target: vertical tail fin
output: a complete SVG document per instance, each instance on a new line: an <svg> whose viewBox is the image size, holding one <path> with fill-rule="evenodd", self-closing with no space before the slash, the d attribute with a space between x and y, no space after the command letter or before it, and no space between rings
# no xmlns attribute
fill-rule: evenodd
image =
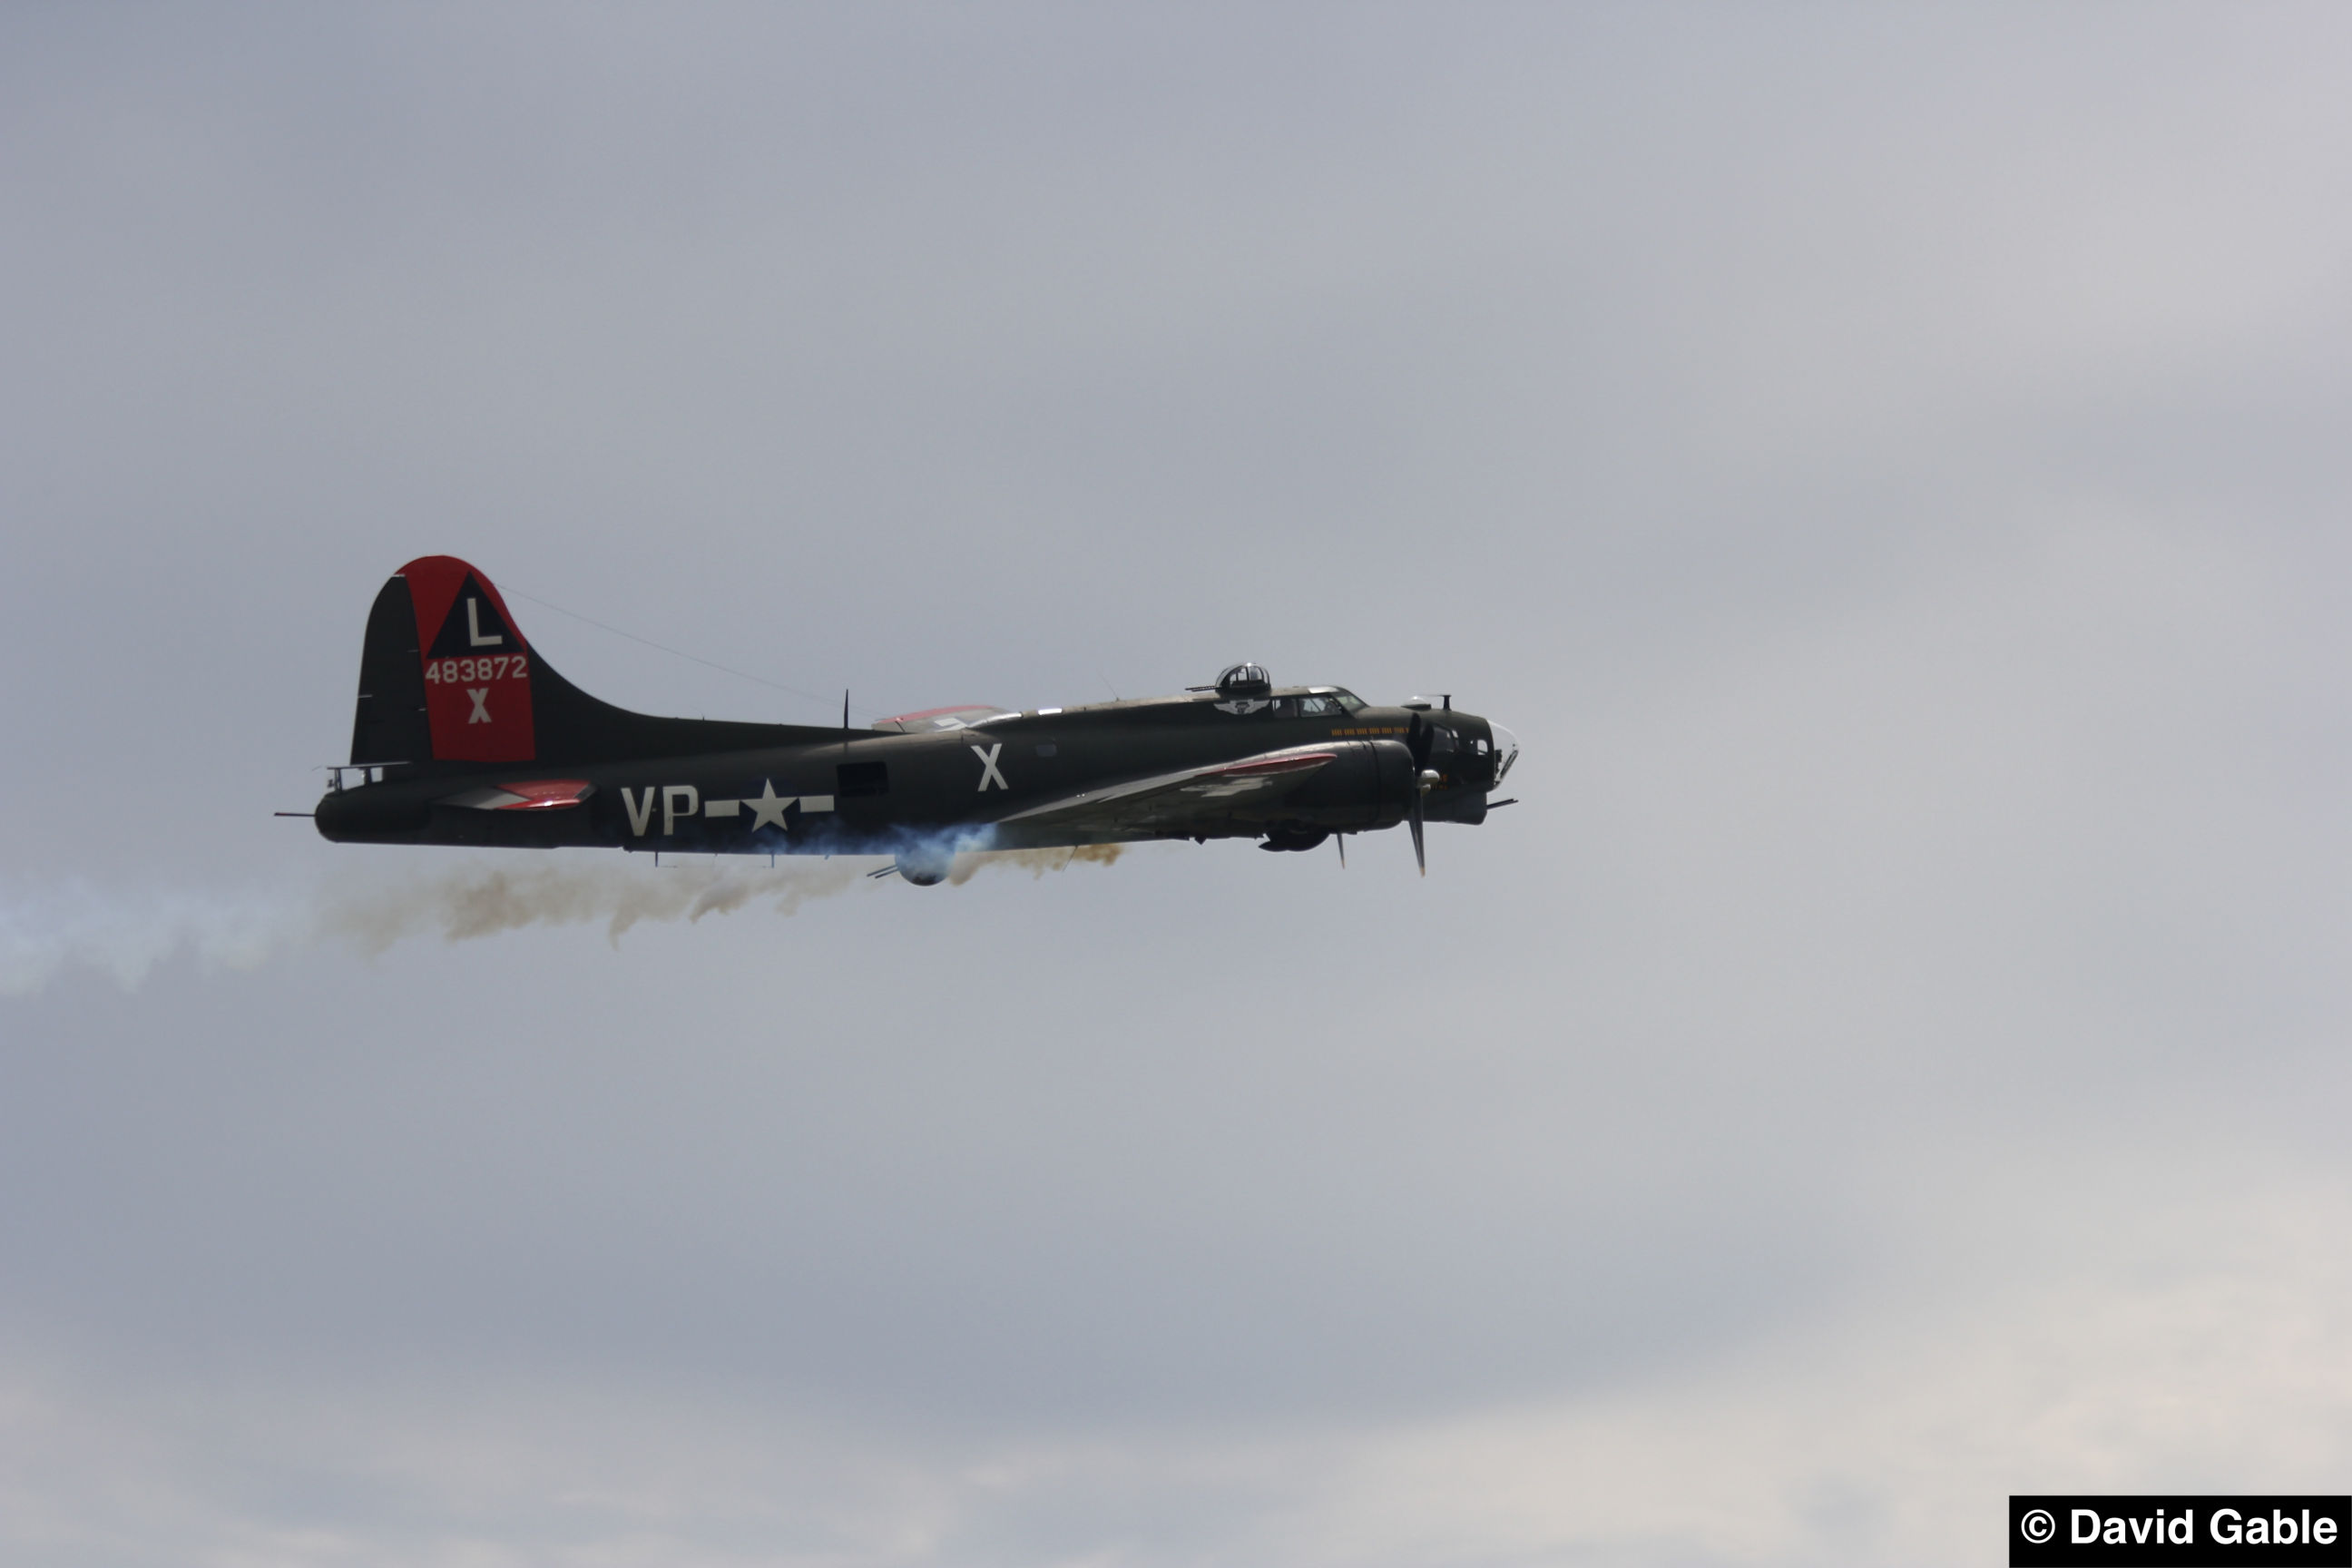
<svg viewBox="0 0 2352 1568"><path fill-rule="evenodd" d="M426 556L411 562L387 581L372 607L365 636L351 760L352 765L436 764L439 771L464 772L471 765L530 762L579 763L778 746L841 738L832 729L655 717L625 710L585 694L545 664L523 638L498 590L483 574L454 556Z"/></svg>
<svg viewBox="0 0 2352 1568"><path fill-rule="evenodd" d="M351 762L355 764L441 762L498 763L531 761L537 756L532 656L494 585L465 562L446 555L413 560L387 581L372 608L366 630Z"/></svg>

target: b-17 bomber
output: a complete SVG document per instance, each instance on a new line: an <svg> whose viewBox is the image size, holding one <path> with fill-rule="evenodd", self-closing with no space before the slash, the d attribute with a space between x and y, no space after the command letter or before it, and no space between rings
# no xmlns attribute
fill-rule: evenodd
<svg viewBox="0 0 2352 1568"><path fill-rule="evenodd" d="M923 886L945 880L956 853L1176 839L1252 839L1267 851L1306 851L1344 836L1407 826L1424 875L1426 822L1482 823L1518 752L1509 731L1439 699L1380 707L1336 686L1276 687L1257 664L1233 665L1213 685L1166 697L1019 710L971 703L902 714L859 728L832 727L654 717L607 705L565 680L526 643L497 587L463 560L434 555L409 562L383 586L367 621L350 763L336 765L314 815L319 833L334 841L532 847L590 846L703 854L887 855L903 879Z"/></svg>

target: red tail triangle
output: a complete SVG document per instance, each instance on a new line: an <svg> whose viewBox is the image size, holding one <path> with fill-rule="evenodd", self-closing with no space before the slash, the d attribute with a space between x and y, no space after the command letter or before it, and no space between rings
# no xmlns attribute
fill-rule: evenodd
<svg viewBox="0 0 2352 1568"><path fill-rule="evenodd" d="M536 757L530 650L494 584L461 559L432 555L413 561L402 569L415 613L433 754L437 761L524 762Z"/></svg>

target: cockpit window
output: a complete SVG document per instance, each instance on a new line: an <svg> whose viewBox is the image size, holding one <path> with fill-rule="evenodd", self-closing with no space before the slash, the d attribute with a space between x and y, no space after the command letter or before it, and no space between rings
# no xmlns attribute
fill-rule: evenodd
<svg viewBox="0 0 2352 1568"><path fill-rule="evenodd" d="M1280 697L1231 698L1213 704L1218 710L1237 715L1248 714L1276 718L1335 719L1357 711L1367 705L1351 693L1337 689L1326 689L1303 695Z"/></svg>

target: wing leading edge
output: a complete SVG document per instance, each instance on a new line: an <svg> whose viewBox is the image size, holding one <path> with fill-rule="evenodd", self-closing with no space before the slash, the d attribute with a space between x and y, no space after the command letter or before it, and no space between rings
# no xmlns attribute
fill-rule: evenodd
<svg viewBox="0 0 2352 1568"><path fill-rule="evenodd" d="M1002 825L1025 829L1041 827L1108 833L1138 829L1176 831L1196 823L1223 822L1240 807L1261 807L1275 801L1337 758L1327 749L1304 746L1092 788L1000 818Z"/></svg>

